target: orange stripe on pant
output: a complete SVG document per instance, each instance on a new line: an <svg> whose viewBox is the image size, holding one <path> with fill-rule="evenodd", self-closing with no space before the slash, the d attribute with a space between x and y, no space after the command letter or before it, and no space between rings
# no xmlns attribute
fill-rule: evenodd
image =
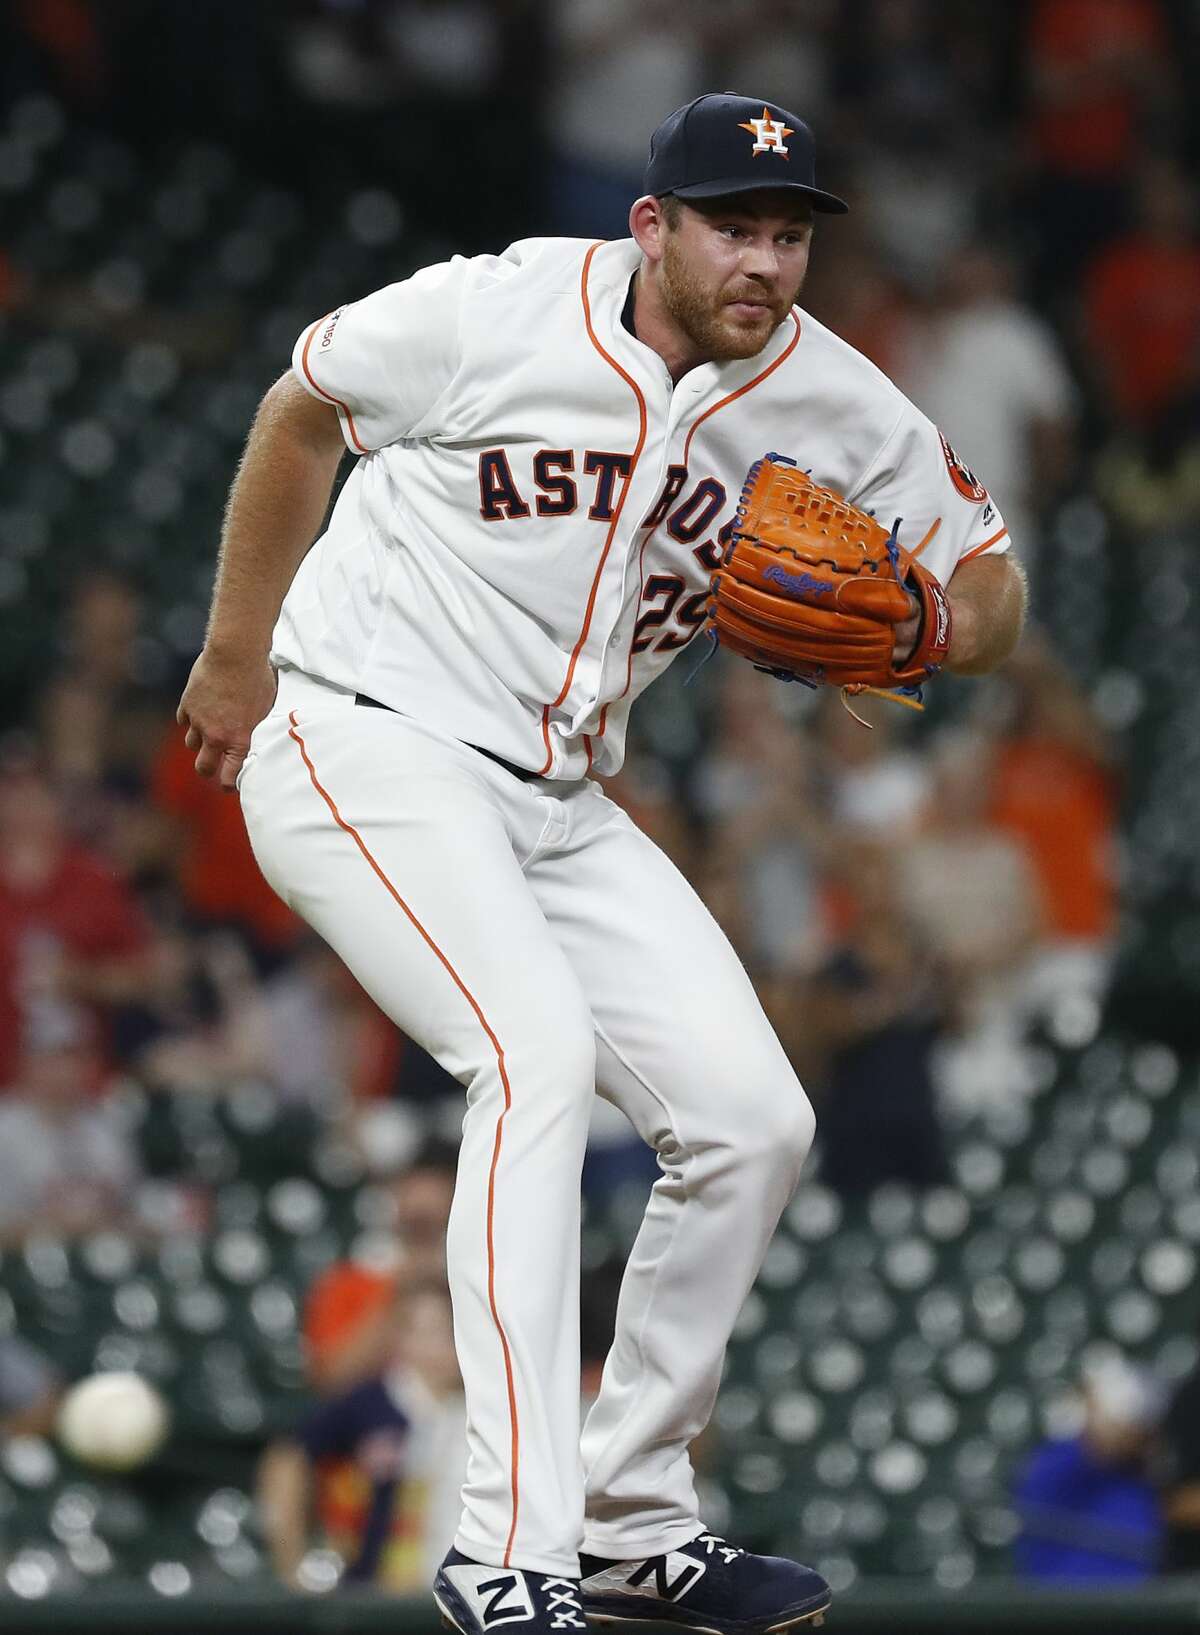
<svg viewBox="0 0 1200 1635"><path fill-rule="evenodd" d="M320 782L293 713L289 715L289 737L296 743L313 787L325 803L338 827L351 838L378 879L446 971L471 1008L495 1052L504 1096L504 1106L497 1120L493 1152L488 1179L486 1229L489 1305L503 1354L511 1427L511 1480L512 1514L502 1564L508 1567L518 1519L519 1426L510 1348L498 1311L495 1294L495 1261L493 1225L496 1175L501 1149L504 1120L512 1104L511 1088L507 1073L503 1049L480 1007L450 962L401 896L356 829L342 817L332 797Z"/></svg>

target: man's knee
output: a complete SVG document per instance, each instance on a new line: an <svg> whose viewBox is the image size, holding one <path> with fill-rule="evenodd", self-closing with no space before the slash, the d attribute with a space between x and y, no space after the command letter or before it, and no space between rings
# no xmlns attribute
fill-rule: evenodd
<svg viewBox="0 0 1200 1635"><path fill-rule="evenodd" d="M581 1003L544 1008L539 1015L531 1016L518 1039L513 1040L505 1049L506 1068L515 1093L518 1084L537 1083L539 1096L559 1112L572 1111L587 1119L595 1090L596 1050L593 1019L586 1006Z"/></svg>
<svg viewBox="0 0 1200 1635"><path fill-rule="evenodd" d="M811 1103L795 1076L764 1086L738 1124L736 1140L741 1160L797 1171L811 1148L815 1132L815 1116Z"/></svg>

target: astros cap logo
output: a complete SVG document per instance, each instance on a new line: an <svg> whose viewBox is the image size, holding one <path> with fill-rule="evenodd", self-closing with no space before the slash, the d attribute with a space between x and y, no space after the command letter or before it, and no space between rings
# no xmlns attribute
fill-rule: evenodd
<svg viewBox="0 0 1200 1635"><path fill-rule="evenodd" d="M795 133L781 121L777 121L773 119L768 108L764 105L762 117L739 123L739 127L754 135L756 139L751 151L755 155L772 152L787 158L788 150L783 139Z"/></svg>

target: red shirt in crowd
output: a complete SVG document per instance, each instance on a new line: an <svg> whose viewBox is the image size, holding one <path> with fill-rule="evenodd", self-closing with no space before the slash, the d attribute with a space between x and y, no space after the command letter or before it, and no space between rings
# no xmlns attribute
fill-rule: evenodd
<svg viewBox="0 0 1200 1635"><path fill-rule="evenodd" d="M1200 247L1186 242L1168 243L1135 236L1114 245L1091 270L1086 287L1086 312L1091 345L1106 364L1118 407L1129 418L1144 422L1169 404L1200 375Z"/></svg>
<svg viewBox="0 0 1200 1635"><path fill-rule="evenodd" d="M25 1008L38 994L53 990L61 965L105 961L141 955L150 947L150 931L131 891L108 864L82 847L67 846L44 881L31 887L15 885L0 874L0 1087L10 1085L17 1070Z"/></svg>
<svg viewBox="0 0 1200 1635"><path fill-rule="evenodd" d="M264 880L253 855L238 799L195 774L195 753L187 748L181 729L171 729L164 741L152 771L151 794L157 807L180 822L185 837L180 884L187 904L200 918L233 921L247 926L266 947L283 948L294 942L304 928Z"/></svg>
<svg viewBox="0 0 1200 1635"><path fill-rule="evenodd" d="M1061 174L1107 179L1126 168L1135 148L1139 97L1136 74L1145 79L1168 68L1166 33L1158 0L1040 0L1032 12L1027 39L1028 65L1035 92L1032 134L1035 153L1042 166Z"/></svg>

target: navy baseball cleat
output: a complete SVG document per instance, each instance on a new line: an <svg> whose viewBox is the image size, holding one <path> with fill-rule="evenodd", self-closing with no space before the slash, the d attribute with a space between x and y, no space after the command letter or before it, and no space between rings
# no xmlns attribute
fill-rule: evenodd
<svg viewBox="0 0 1200 1635"><path fill-rule="evenodd" d="M709 1533L705 1533L667 1553L636 1561L613 1561L582 1554L580 1591L586 1617L593 1623L647 1622L676 1625L708 1635L764 1635L802 1625L820 1627L832 1599L829 1585L816 1571L786 1559L749 1553Z"/></svg>
<svg viewBox="0 0 1200 1635"><path fill-rule="evenodd" d="M555 1631L586 1631L576 1580L531 1571L483 1565L451 1549L435 1575L433 1594L447 1629L459 1631L459 1635L486 1635L507 1625L524 1625L523 1635L548 1635Z"/></svg>

